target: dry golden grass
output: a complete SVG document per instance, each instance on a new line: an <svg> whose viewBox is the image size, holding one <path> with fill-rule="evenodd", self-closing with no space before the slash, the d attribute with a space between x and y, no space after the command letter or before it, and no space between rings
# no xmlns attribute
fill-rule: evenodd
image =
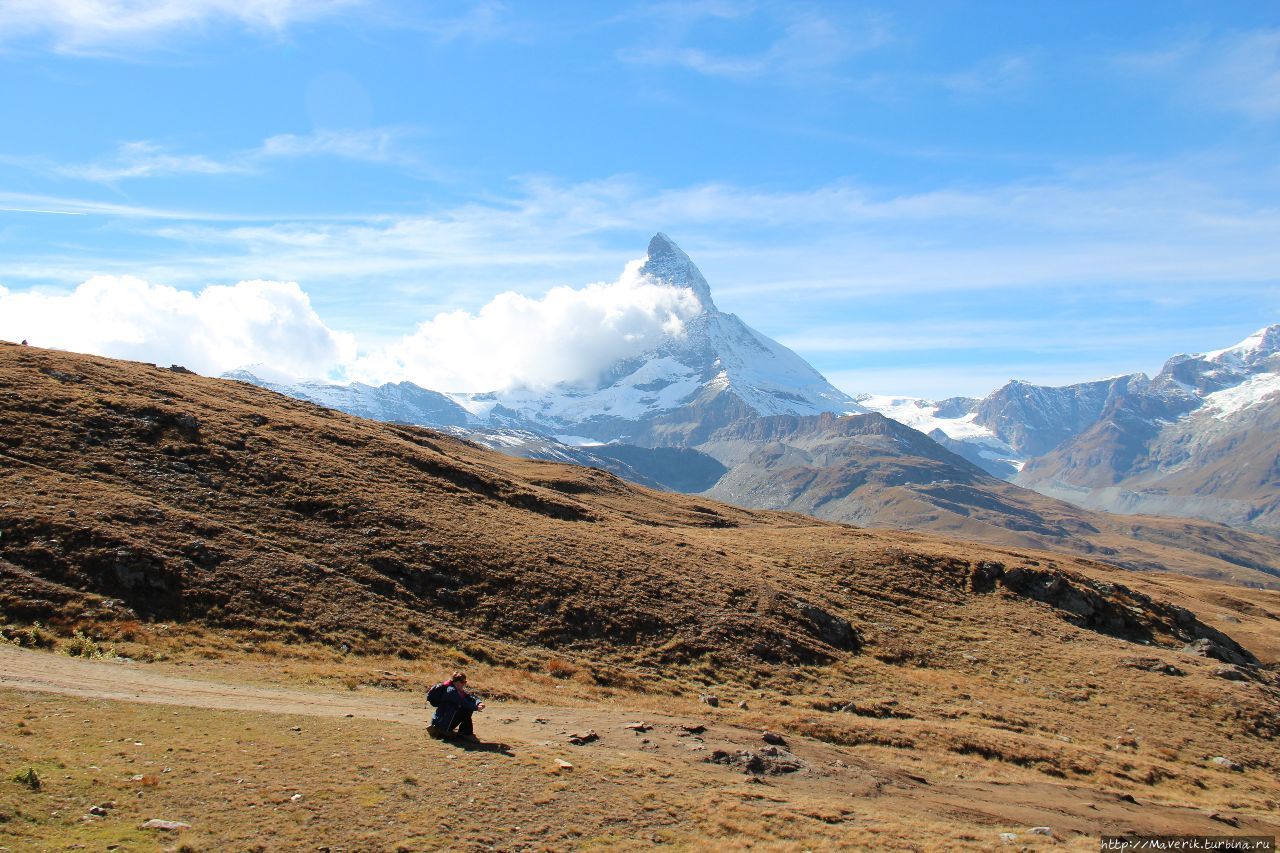
<svg viewBox="0 0 1280 853"><path fill-rule="evenodd" d="M41 792L0 784L0 835L17 843L138 843L137 819L81 822L79 809L98 796L131 796L168 814L203 816L186 843L205 849L295 845L435 849L458 833L502 847L588 848L654 844L777 847L987 848L1005 829L1021 835L1050 809L1061 837L1078 847L1103 828L1219 828L1206 809L1263 829L1276 804L1280 594L1163 575L1137 575L1080 558L859 529L781 513L760 513L632 487L600 471L509 459L420 429L370 423L241 385L120 362L0 345L0 634L76 644L74 633L159 672L195 673L212 681L343 693L361 701L419 703L423 688L458 666L487 697L615 723L661 714L682 715L736 731L777 730L826 762L861 768L793 776L754 786L739 769L628 753L589 747L601 763L580 774L550 776L536 739L502 762L473 753L449 761L489 761L497 798L475 809L463 763L444 765L416 727L376 720L306 722L303 739L260 712L168 708L0 690L5 709L26 725L3 731L3 777L33 765L51 784ZM130 751L128 737L184 752L183 774L138 794L119 777L166 756ZM1235 639L1261 662L1234 681L1217 675L1224 664L1179 650L1198 635L1233 650ZM308 779L319 805L274 802L273 798ZM445 791L432 789L422 767L444 772ZM1217 755L1240 763L1239 773L1209 763ZM264 813L278 820L269 836L258 826Z"/></svg>

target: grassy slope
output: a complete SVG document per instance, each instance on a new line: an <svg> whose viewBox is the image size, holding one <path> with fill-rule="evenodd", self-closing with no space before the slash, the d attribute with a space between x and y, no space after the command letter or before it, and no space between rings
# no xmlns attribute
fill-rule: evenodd
<svg viewBox="0 0 1280 853"><path fill-rule="evenodd" d="M1277 698L1269 670L1243 682L1214 677L1219 664L1182 653L1166 608L1136 593L1143 590L1201 613L1198 625L1231 633L1264 662L1276 660L1280 595L1173 577L1138 576L1083 559L851 528L786 514L748 512L694 498L649 492L593 470L508 459L421 430L366 422L237 384L101 359L0 346L0 606L10 622L50 619L64 636L77 625L118 642L139 657L236 663L254 655L298 662L273 678L370 681L369 671L398 667L416 684L461 661L501 693L642 708L654 692L665 705L693 710L699 691L751 702L750 722L845 747L882 764L1056 785L1141 792L1142 799L1264 813L1275 806ZM1028 571L1095 599L1100 618L1125 618L1110 629L1005 584L978 582L993 564ZM675 833L708 832L723 811L692 782L662 783L689 817ZM898 809L894 832L907 832L912 820L942 835L970 833L977 818L918 804ZM54 741L5 732L5 769L40 758ZM99 721L133 718L160 726L160 712L109 705L96 712ZM738 831L771 833L772 820L756 802ZM1133 667L1139 657L1174 663L1188 675L1171 676ZM193 734L211 754L226 739L210 711L208 733ZM1225 773L1205 761L1224 754L1247 766L1244 774ZM324 764L328 740L296 757L305 767ZM409 814L394 791L381 801L386 820ZM387 747L372 754L405 757L409 742L384 733ZM339 837L340 809L314 825L323 837ZM10 782L7 809L39 814ZM814 609L851 624L859 643L813 614ZM530 798L537 771L531 766L513 790ZM587 785L572 803L588 808L597 792ZM66 700L68 727L85 700ZM271 741L252 736L241 745L251 753ZM4 693L7 708L36 700ZM88 765L103 750L85 741ZM831 837L816 824L804 838ZM360 655L396 655L380 665Z"/></svg>

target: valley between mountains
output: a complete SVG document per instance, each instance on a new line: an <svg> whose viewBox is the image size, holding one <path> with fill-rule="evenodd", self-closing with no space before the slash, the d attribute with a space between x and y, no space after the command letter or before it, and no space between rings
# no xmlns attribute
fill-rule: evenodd
<svg viewBox="0 0 1280 853"><path fill-rule="evenodd" d="M8 780L0 788L0 844L17 850L57 846L294 849L301 843L338 849L645 849L658 844L794 850L846 846L886 849L990 849L1011 833L1020 845L1095 849L1099 832L1181 831L1274 834L1280 764L1280 591L1169 572L1135 572L1077 554L867 528L645 488L598 469L506 456L422 427L365 420L248 385L149 365L0 344L0 613L8 643L29 648L2 652L0 760ZM493 704L477 722L487 747L468 751L425 739L421 690L458 666ZM1211 575L1240 565L1130 534L1153 562L1176 551ZM154 818L190 825L171 834L143 826ZM894 422L869 415L890 436Z"/></svg>

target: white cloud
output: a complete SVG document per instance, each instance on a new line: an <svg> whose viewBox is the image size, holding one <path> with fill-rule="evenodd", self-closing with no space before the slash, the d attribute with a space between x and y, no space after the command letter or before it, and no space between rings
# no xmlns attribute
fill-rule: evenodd
<svg viewBox="0 0 1280 853"><path fill-rule="evenodd" d="M324 130L305 135L281 134L267 138L260 148L246 155L249 159L292 158L315 156L329 156L362 161L383 163L404 161L406 157L397 149L402 133L388 128L371 128L360 130L345 131L339 130Z"/></svg>
<svg viewBox="0 0 1280 853"><path fill-rule="evenodd" d="M173 152L149 140L128 141L120 144L112 155L92 162L54 165L39 159L9 157L4 160L38 170L99 183L111 184L130 179L191 175L250 174L261 170L266 161L310 157L330 157L374 163L408 165L416 164L415 159L402 151L400 143L406 133L399 128L368 128L356 130L322 130L309 134L280 134L266 138L259 147L236 152L221 160L199 154L188 154Z"/></svg>
<svg viewBox="0 0 1280 853"><path fill-rule="evenodd" d="M210 286L197 293L149 283L135 277L95 276L68 293L12 292L0 287L0 338L15 340L28 339L36 345L165 364L175 363L212 376L249 363L265 363L294 375L324 376L356 355L353 338L327 328L314 311L308 297L295 282L244 281L232 286Z"/></svg>
<svg viewBox="0 0 1280 853"><path fill-rule="evenodd" d="M375 383L407 379L423 387L453 391L488 391L518 386L545 387L559 381L592 381L618 359L637 355L661 343L666 337L683 334L684 322L700 310L692 291L664 286L639 275L637 260L614 283L595 283L582 288L557 287L534 299L510 291L500 294L474 314L463 311L445 312L420 325L413 333L356 361L347 373L352 378Z"/></svg>
<svg viewBox="0 0 1280 853"><path fill-rule="evenodd" d="M218 269L201 267L203 256L239 277L398 282L407 293L434 293L454 306L509 287L528 292L548 278L587 280L619 254L605 249L622 238L632 247L660 228L686 241L722 295L755 296L804 290L851 295L1026 286L1039 283L1190 285L1273 279L1280 252L1269 237L1280 224L1276 211L1252 194L1267 191L1264 177L1251 172L1245 180L1200 161L1136 169L1120 164L1002 185L897 193L847 182L795 192L766 191L717 183L655 191L627 178L571 184L533 181L515 196L426 213L377 217L351 222L282 221L269 223L172 222L154 232L187 252L163 273L210 278ZM21 275L13 258L0 265L0 275Z"/></svg>
<svg viewBox="0 0 1280 853"><path fill-rule="evenodd" d="M1181 96L1218 111L1235 112L1256 120L1272 120L1280 118L1280 29L1258 29L1183 41L1161 50L1118 57L1118 65L1126 70L1167 80Z"/></svg>
<svg viewBox="0 0 1280 853"><path fill-rule="evenodd" d="M593 381L616 360L637 355L684 331L684 322L701 309L692 291L660 285L638 274L641 261L634 261L617 281L576 288L557 286L536 299L506 291L474 313L458 310L439 314L400 339L359 355L354 336L331 329L315 312L309 298L296 283L254 280L189 292L127 276L95 276L68 293L12 292L0 286L0 339L29 340L35 345L164 364L177 363L210 376L248 365L263 365L285 375L358 380L375 384L407 380L426 388L455 391L490 391L516 386L545 387L560 381Z"/></svg>
<svg viewBox="0 0 1280 853"><path fill-rule="evenodd" d="M762 15L753 15L754 9L735 4L713 3L697 5L673 16L664 12L660 18L669 34L658 42L620 50L617 57L624 62L640 65L677 67L705 75L741 81L765 78L797 82L829 73L855 55L880 47L892 39L885 19L872 16L851 25L805 9L773 9ZM760 24L770 31L771 41L765 49L753 53L727 54L697 46L693 31L698 23L708 20L739 21L746 25ZM647 11L656 15L663 7L654 7Z"/></svg>
<svg viewBox="0 0 1280 853"><path fill-rule="evenodd" d="M295 24L327 17L359 4L362 0L163 0L4 0L0 5L0 43L27 37L48 38L56 49L70 53L92 53L115 47L140 44L160 36L194 30L212 23L231 24L258 31L280 32Z"/></svg>
<svg viewBox="0 0 1280 853"><path fill-rule="evenodd" d="M1032 64L1028 56L1016 55L1006 55L986 60L968 69L925 79L935 79L940 85L956 94L966 96L984 96L1007 93L1024 87L1030 79Z"/></svg>
<svg viewBox="0 0 1280 853"><path fill-rule="evenodd" d="M95 182L110 183L128 179L189 174L213 175L248 172L247 166L242 163L222 162L201 155L179 154L169 152L149 141L133 141L120 144L113 158L91 163L62 165L52 168L58 174Z"/></svg>

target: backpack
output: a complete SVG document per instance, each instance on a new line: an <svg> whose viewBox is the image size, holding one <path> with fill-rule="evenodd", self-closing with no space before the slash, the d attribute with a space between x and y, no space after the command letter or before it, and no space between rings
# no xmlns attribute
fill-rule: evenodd
<svg viewBox="0 0 1280 853"><path fill-rule="evenodd" d="M433 707L439 707L441 702L445 695L448 687L443 683L438 683L428 690L426 697L428 704Z"/></svg>

